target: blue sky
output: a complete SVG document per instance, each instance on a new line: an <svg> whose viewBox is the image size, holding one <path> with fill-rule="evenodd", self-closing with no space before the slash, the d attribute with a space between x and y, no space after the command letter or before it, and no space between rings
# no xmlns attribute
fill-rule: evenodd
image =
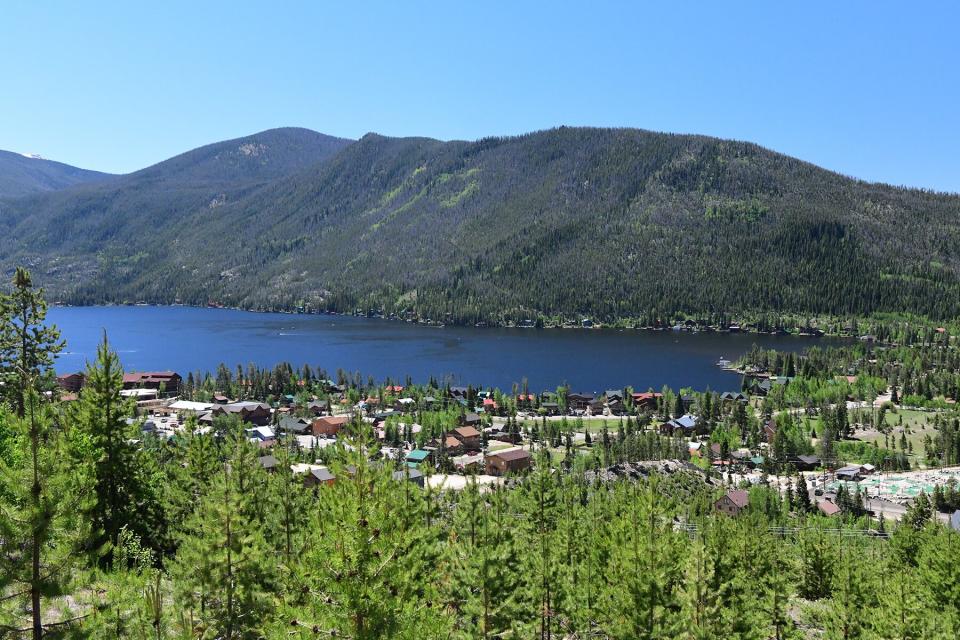
<svg viewBox="0 0 960 640"><path fill-rule="evenodd" d="M0 23L0 148L40 155L89 168L118 172L134 170L199 145L279 126L302 126L339 136L358 137L367 132L466 139L567 125L625 126L744 139L865 179L960 192L960 3L828 2L585 2L253 2L100 3L5 2Z"/></svg>

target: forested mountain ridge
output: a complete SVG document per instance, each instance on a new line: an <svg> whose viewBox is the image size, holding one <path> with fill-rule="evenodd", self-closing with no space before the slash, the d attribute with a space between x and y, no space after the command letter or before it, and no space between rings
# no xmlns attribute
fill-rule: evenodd
<svg viewBox="0 0 960 640"><path fill-rule="evenodd" d="M201 304L212 302L255 308L373 309L449 322L514 321L550 317L607 319L766 310L846 314L904 310L939 317L960 315L960 196L861 182L748 143L634 129L560 128L515 137L446 142L422 138L392 138L371 134L277 177L235 183L229 188L200 181L141 181L89 199L90 187L7 202L0 226L22 240L15 249L0 248L3 267L25 261L53 294L81 303L149 301ZM190 160L182 155L177 164L190 174Z"/></svg>
<svg viewBox="0 0 960 640"><path fill-rule="evenodd" d="M17 197L33 193L56 190L82 183L100 181L113 177L113 175L79 168L66 164L35 157L29 157L18 153L0 150L0 197Z"/></svg>

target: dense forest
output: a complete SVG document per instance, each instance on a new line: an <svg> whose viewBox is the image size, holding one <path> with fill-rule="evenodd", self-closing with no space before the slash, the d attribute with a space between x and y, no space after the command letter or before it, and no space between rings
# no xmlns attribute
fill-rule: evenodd
<svg viewBox="0 0 960 640"><path fill-rule="evenodd" d="M290 465L314 458L280 440L273 473L266 470L236 417L217 418L210 430L188 426L170 441L143 433L131 403L121 397L123 371L105 336L77 400L60 403L50 389L50 362L65 346L55 327L45 325L46 304L25 270L16 271L12 295L0 297L0 626L4 637L63 638L355 638L546 638L949 639L960 633L960 536L934 520L932 500L921 494L897 526L866 514L853 496L843 496L844 516L829 519L814 509L802 477L784 493L765 483L750 488L748 508L736 518L716 512L713 502L729 488L683 468L615 480L586 468L588 457L560 464L541 449L532 470L499 486L480 486L469 478L463 491L442 491L416 485L380 454L367 426L357 420L322 456L335 478L331 485L306 486ZM297 373L288 367L269 372L220 369L214 377L188 377L190 394L297 388ZM854 353L832 352L792 366L814 377ZM757 363L783 355L755 352L749 357ZM957 500L952 490L933 501Z"/></svg>
<svg viewBox="0 0 960 640"><path fill-rule="evenodd" d="M880 312L911 312L938 319L960 316L959 196L857 181L747 143L639 130L562 128L519 136L466 142L367 135L355 143L301 130L276 130L204 148L107 183L0 201L0 265L28 264L57 300L86 304L136 302L219 304L260 309L297 309L392 314L443 323L605 321L628 318L645 325L687 314L764 313L863 315Z"/></svg>

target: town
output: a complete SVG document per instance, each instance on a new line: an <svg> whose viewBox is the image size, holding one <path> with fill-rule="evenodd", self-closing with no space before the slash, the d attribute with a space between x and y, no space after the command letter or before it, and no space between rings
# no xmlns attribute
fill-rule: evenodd
<svg viewBox="0 0 960 640"><path fill-rule="evenodd" d="M711 392L617 389L595 394L562 388L536 393L456 386L401 384L358 385L341 375L338 382L283 363L274 372L221 368L217 376L190 373L187 380L174 371L124 373L121 395L136 405L136 416L128 418L147 437L167 441L188 430L197 434L222 432L230 419L241 424L246 437L262 452L258 462L269 472L276 471L276 448L286 448L292 470L307 488L336 481L326 461L339 442L363 428L377 445L377 457L390 464L394 477L441 489L463 489L468 477L482 484L502 483L506 476L523 474L532 467L540 451L561 468L606 469L616 476L618 465L667 460L729 490L714 503L718 511L735 515L748 506L748 487L760 484L773 486L783 495L804 491L814 509L826 517L861 516L898 520L921 493L934 500L939 519L960 531L960 467L907 453L922 425L891 427L885 438L908 442L899 451L874 444L847 457L832 447L818 447L811 416L823 430L823 418L810 409L803 417L814 437L798 444L795 433L777 435L781 425L794 432L797 410L774 411L766 400L773 389L786 389L796 377L775 374L752 365L740 391ZM855 376L843 376L836 384L844 387L840 421L861 420L845 430L872 433L877 414L924 415L903 404L894 405L890 388L864 393ZM83 389L83 372L58 376L62 400L70 402ZM796 368L791 360L774 366L775 370ZM642 456L635 442L647 443ZM264 377L273 383L253 384Z"/></svg>

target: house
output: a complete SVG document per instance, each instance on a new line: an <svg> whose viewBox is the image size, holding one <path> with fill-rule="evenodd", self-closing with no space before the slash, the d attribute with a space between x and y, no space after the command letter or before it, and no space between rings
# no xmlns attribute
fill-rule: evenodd
<svg viewBox="0 0 960 640"><path fill-rule="evenodd" d="M455 398L466 398L470 390L466 387L458 387L450 387L449 390L450 395Z"/></svg>
<svg viewBox="0 0 960 640"><path fill-rule="evenodd" d="M817 506L821 514L832 517L840 513L841 511L839 507L834 503L828 500L821 500L817 502Z"/></svg>
<svg viewBox="0 0 960 640"><path fill-rule="evenodd" d="M182 379L177 373L170 371L162 371L158 372L137 372L124 374L123 379L123 388L127 389L146 388L159 390L162 388L164 392L173 395L178 394L180 390Z"/></svg>
<svg viewBox="0 0 960 640"><path fill-rule="evenodd" d="M532 408L535 403L535 394L524 394L522 393L517 395L516 403L518 408Z"/></svg>
<svg viewBox="0 0 960 640"><path fill-rule="evenodd" d="M327 416L315 418L312 423L311 428L312 434L317 437L321 436L332 437L336 437L343 428L350 423L351 419L349 416Z"/></svg>
<svg viewBox="0 0 960 640"><path fill-rule="evenodd" d="M327 412L328 406L329 405L328 401L312 400L306 404L306 408L307 412L314 416L320 416Z"/></svg>
<svg viewBox="0 0 960 640"><path fill-rule="evenodd" d="M283 415L279 420L278 425L278 431L290 434L301 435L305 435L311 433L311 424L309 420L302 418L287 415Z"/></svg>
<svg viewBox="0 0 960 640"><path fill-rule="evenodd" d="M551 416L558 415L560 411L558 403L554 402L541 402L540 407L544 414Z"/></svg>
<svg viewBox="0 0 960 640"><path fill-rule="evenodd" d="M678 418L670 420L660 425L660 432L665 435L672 435L677 432L683 433L688 435L693 433L696 428L696 418L688 413Z"/></svg>
<svg viewBox="0 0 960 640"><path fill-rule="evenodd" d="M447 435L443 441L444 447L448 455L458 455L464 452L464 444L456 437Z"/></svg>
<svg viewBox="0 0 960 640"><path fill-rule="evenodd" d="M782 386L788 384L791 378L780 376L759 380L755 380L749 385L747 390L753 395L766 396L777 386Z"/></svg>
<svg viewBox="0 0 960 640"><path fill-rule="evenodd" d="M403 469L393 472L392 477L393 480L398 481L406 480L412 482L420 487L424 487L424 474L416 468L408 467L403 468Z"/></svg>
<svg viewBox="0 0 960 640"><path fill-rule="evenodd" d="M651 410L656 410L659 401L663 394L659 392L644 392L642 393L633 393L632 398L633 404L636 409Z"/></svg>
<svg viewBox="0 0 960 640"><path fill-rule="evenodd" d="M813 470L822 464L819 457L814 455L799 455L794 460L794 464L799 471L808 471Z"/></svg>
<svg viewBox="0 0 960 640"><path fill-rule="evenodd" d="M213 396L213 404L219 404L223 405L225 404L229 404L230 401L228 397L222 394L218 393Z"/></svg>
<svg viewBox="0 0 960 640"><path fill-rule="evenodd" d="M625 415L627 411L625 404L620 400L615 398L607 401L607 410L611 415L618 416Z"/></svg>
<svg viewBox="0 0 960 640"><path fill-rule="evenodd" d="M749 506L749 495L747 491L739 490L730 490L723 496L716 501L714 505L718 512L733 516L737 516Z"/></svg>
<svg viewBox="0 0 960 640"><path fill-rule="evenodd" d="M466 450L475 450L480 449L482 445L481 438L481 434L474 426L464 426L453 430L452 435L458 439Z"/></svg>
<svg viewBox="0 0 960 640"><path fill-rule="evenodd" d="M521 449L511 449L488 454L485 459L486 470L489 475L500 476L510 473L518 473L530 468L532 460L531 452Z"/></svg>
<svg viewBox="0 0 960 640"><path fill-rule="evenodd" d="M950 517L950 528L955 531L960 532L960 509L957 509Z"/></svg>
<svg viewBox="0 0 960 640"><path fill-rule="evenodd" d="M320 485L332 485L336 479L335 475L326 467L313 465L309 472L305 475L304 482L304 487L312 487Z"/></svg>
<svg viewBox="0 0 960 640"><path fill-rule="evenodd" d="M418 465L431 459L431 452L423 449L416 449L407 453L404 460L409 464Z"/></svg>
<svg viewBox="0 0 960 640"><path fill-rule="evenodd" d="M722 403L728 403L737 402L744 403L748 402L748 396L741 392L732 392L728 391L724 392L719 396Z"/></svg>
<svg viewBox="0 0 960 640"><path fill-rule="evenodd" d="M269 473L274 473L277 468L278 462L275 456L271 455L266 455L258 458L259 465Z"/></svg>
<svg viewBox="0 0 960 640"><path fill-rule="evenodd" d="M590 415L603 415L606 404L602 397L597 397L589 403L588 407Z"/></svg>
<svg viewBox="0 0 960 640"><path fill-rule="evenodd" d="M584 393L567 393L567 404L568 410L575 411L585 411L594 400L594 395L590 393Z"/></svg>
<svg viewBox="0 0 960 640"><path fill-rule="evenodd" d="M298 463L290 464L290 468L294 476L303 476L303 483L305 487L314 487L320 484L332 484L335 478L325 466L318 464Z"/></svg>
<svg viewBox="0 0 960 640"><path fill-rule="evenodd" d="M482 405L484 412L491 413L495 413L498 409L498 405L492 397L487 397L482 400Z"/></svg>
<svg viewBox="0 0 960 640"><path fill-rule="evenodd" d="M271 442L275 440L275 433L270 426L259 426L251 428L245 429L245 434L251 442Z"/></svg>
<svg viewBox="0 0 960 640"><path fill-rule="evenodd" d="M482 453L477 453L475 454L466 454L452 458L451 461L456 469L462 472L480 471L483 467L484 461L484 457Z"/></svg>
<svg viewBox="0 0 960 640"><path fill-rule="evenodd" d="M619 390L607 390L604 394L605 399L608 403L613 400L617 401L622 402L624 398L623 392Z"/></svg>
<svg viewBox="0 0 960 640"><path fill-rule="evenodd" d="M477 426L481 423L481 419L479 415L475 413L467 413L460 417L461 426Z"/></svg>
<svg viewBox="0 0 960 640"><path fill-rule="evenodd" d="M859 465L853 465L849 466L843 467L835 471L836 479L839 480L857 482L862 479L861 473L861 469Z"/></svg>
<svg viewBox="0 0 960 640"><path fill-rule="evenodd" d="M688 450L690 457L701 457L703 448L703 443L699 442L694 442L692 441L688 443Z"/></svg>
<svg viewBox="0 0 960 640"><path fill-rule="evenodd" d="M212 417L228 415L237 415L242 421L261 426L269 424L271 420L271 409L269 405L263 403L247 401L221 405L217 405L211 410Z"/></svg>
<svg viewBox="0 0 960 640"><path fill-rule="evenodd" d="M85 383L85 375L81 372L77 372L58 376L57 377L57 383L60 388L67 392L78 393Z"/></svg>
<svg viewBox="0 0 960 640"><path fill-rule="evenodd" d="M211 411L214 405L209 403L181 400L172 403L167 407L171 411L180 414L191 414L198 415Z"/></svg>
<svg viewBox="0 0 960 640"><path fill-rule="evenodd" d="M777 430L777 425L774 419L770 419L764 424L763 431L763 437L765 442L769 443L773 443Z"/></svg>

